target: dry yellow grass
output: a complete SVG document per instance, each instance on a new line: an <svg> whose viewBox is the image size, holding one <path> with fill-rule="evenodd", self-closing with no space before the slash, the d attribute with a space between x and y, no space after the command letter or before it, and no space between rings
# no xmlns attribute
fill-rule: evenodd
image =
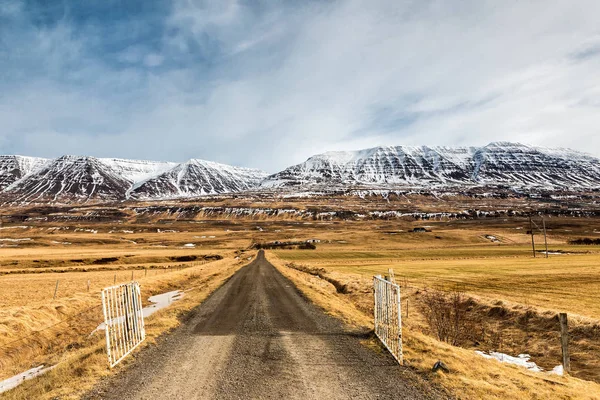
<svg viewBox="0 0 600 400"><path fill-rule="evenodd" d="M468 253L469 248L447 249L444 259L401 259L389 257L387 252L317 251L279 251L275 253L282 259L326 269L327 271L368 276L387 273L389 268L393 268L398 280L403 281L406 277L410 286L437 288L454 289L493 299L502 299L537 306L543 308L563 311L593 318L600 319L600 253L555 255L547 259L540 257L535 259L528 255L517 257L507 257L502 253L495 257L489 254L484 258L480 258L481 249ZM509 247L508 252L518 251L525 252L526 248ZM472 258L467 258L468 254L472 254Z"/></svg>
<svg viewBox="0 0 600 400"><path fill-rule="evenodd" d="M262 217L245 220L186 221L160 222L171 215L159 214L143 224L41 224L25 229L9 229L1 231L4 238L17 239L32 238L33 241L5 242L0 257L0 274L24 270L43 273L0 275L0 344L57 322L99 303L98 290L112 283L116 272L118 282L131 279L131 270L142 266L179 264L169 260L172 256L218 254L230 257L226 260L170 273L135 271L135 278L141 281L144 295L199 284L201 288L149 320L149 333L157 334L178 324L177 316L200 301L242 263L231 258L234 250L246 249L255 241L321 239L316 251L281 250L276 252L281 258L280 263L291 261L325 269L334 276L362 285L375 273L384 273L392 266L398 276L407 276L414 285L454 285L439 278L461 282L470 293L490 299L501 299L597 317L600 311L594 297L584 299L586 292L596 293L599 285L596 266L600 257L600 248L596 246L567 246L566 241L572 233L581 236L592 230L584 220L552 221L551 249L591 253L553 257L549 261L530 258L529 238L524 232L525 221L375 221L303 221ZM42 362L52 364L61 361L56 369L45 376L27 383L9 394L10 398L69 398L90 385L107 372L101 339L97 337L74 341L72 336L44 336L41 351L34 346L24 347L18 357L0 367L3 377L20 372ZM437 358L445 358L456 373L434 377L449 388L464 386L465 398L481 398L495 379L499 367L514 372L515 368L494 365L469 351L438 343L415 328L407 331L408 359L425 372ZM354 324L370 324L370 319L363 292L340 296L328 282L284 267L285 272L319 305ZM515 374L493 386L489 398L510 398L519 386L531 396L541 386L539 398L544 398L551 384L518 370ZM592 393L597 387L566 378L552 378L561 390L558 399L572 389L576 395L585 389ZM71 328L75 334L88 332L101 317L96 310ZM433 225L433 233L421 234L407 233L410 228L423 225ZM60 279L58 300L51 301L56 279ZM54 269L67 270L85 267L89 272L48 272ZM95 264L95 260L115 256L119 261ZM499 237L502 243L492 243L484 237L489 234ZM469 371L465 365L484 365L480 371ZM49 232L48 228L55 225L70 228ZM184 243L194 243L196 248L183 248ZM275 206L258 201L250 205ZM87 279L91 280L91 293L87 293ZM81 231L75 229L98 230L97 234ZM344 202L340 199L331 201L338 207ZM511 389L503 392L502 385Z"/></svg>
<svg viewBox="0 0 600 400"><path fill-rule="evenodd" d="M84 294L88 292L88 280L90 284L89 290L92 294L98 292L103 288L118 283L160 276L191 267L205 264L207 260L188 263L172 263L158 266L154 264L152 269L141 269L137 266L132 266L128 268L109 270L96 270L92 267L85 272L56 272L11 274L0 276L0 292L2 296L0 300L0 308L19 306L30 306L39 303L52 304L57 281L58 282L57 300ZM33 286L35 291L30 290Z"/></svg>
<svg viewBox="0 0 600 400"><path fill-rule="evenodd" d="M410 327L405 327L403 335L405 362L414 367L434 382L438 383L460 399L520 399L524 398L539 399L600 399L600 384L571 377L562 377L531 372L525 369L500 363L494 360L487 360L471 351L440 342ZM281 272L296 283L301 291L314 302L332 314L341 318L348 323L372 328L372 317L351 301L347 295L338 294L333 286L316 277L285 267L286 261L269 251L266 256ZM444 360L451 370L449 374L442 373L438 374L431 372L431 368L437 360Z"/></svg>
<svg viewBox="0 0 600 400"><path fill-rule="evenodd" d="M1 380L38 364L57 365L57 367L42 377L26 382L17 388L0 396L9 399L50 399L57 398L74 399L85 390L90 388L98 379L108 373L102 332L88 336L101 320L99 305L99 296L95 293L66 298L47 306L33 306L8 309L3 309L0 321L8 327L3 344L10 343L8 349L3 349ZM147 321L147 329L148 339L144 345L151 343L160 334L178 325L180 316L198 304L246 262L229 258L203 265L169 273L139 279L144 297L169 290L186 289L186 294L182 300L151 316ZM48 326L91 306L96 308L91 318L79 318L71 320L67 323L34 336L34 340L11 343L15 335L22 336L37 330L43 322Z"/></svg>

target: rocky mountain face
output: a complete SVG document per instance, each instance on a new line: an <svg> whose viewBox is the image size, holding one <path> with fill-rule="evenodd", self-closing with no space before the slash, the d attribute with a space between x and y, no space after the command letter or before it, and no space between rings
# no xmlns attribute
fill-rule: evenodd
<svg viewBox="0 0 600 400"><path fill-rule="evenodd" d="M194 159L180 164L175 163L75 156L63 156L52 160L19 156L0 156L0 200L5 203L18 204L61 202L65 203L94 201L151 200L195 197L214 194L235 193L244 191L302 193L322 191L346 191L350 193L364 190L401 190L415 188L438 191L475 188L479 189L526 190L537 189L563 191L600 189L600 160L587 154L567 149L552 149L512 143L498 142L481 147L422 147L399 146L380 147L350 152L329 152L311 157L306 161L269 176L261 171Z"/></svg>
<svg viewBox="0 0 600 400"><path fill-rule="evenodd" d="M32 173L5 189L5 193L13 195L14 202L27 203L39 201L56 201L64 199L77 201L90 199L107 200L117 200L124 197L126 192L131 184L131 182L98 159L91 157L64 156L51 161Z"/></svg>
<svg viewBox="0 0 600 400"><path fill-rule="evenodd" d="M193 160L180 164L174 163L74 156L63 156L53 160L39 159L17 156L2 156L0 160L0 187L3 202L18 204L56 202L119 201L131 198L150 200L236 192L256 186L267 174L261 171L236 167L200 160Z"/></svg>
<svg viewBox="0 0 600 400"><path fill-rule="evenodd" d="M6 155L4 156L0 156L0 191L3 190L45 164L50 160L47 159L21 156L17 155Z"/></svg>
<svg viewBox="0 0 600 400"><path fill-rule="evenodd" d="M192 197L213 194L244 191L255 187L266 177L266 173L258 170L237 167L201 160L193 159L181 164L177 165L171 169L134 185L129 193L130 197L138 199L170 198L181 197Z"/></svg>
<svg viewBox="0 0 600 400"><path fill-rule="evenodd" d="M513 188L580 189L600 188L600 160L584 153L566 149L552 149L512 143L496 142L483 147L419 147L401 146L379 147L351 152L330 152L314 156L303 163L288 168L267 178L261 186L265 188L366 187L415 187L498 186L507 186Z"/></svg>

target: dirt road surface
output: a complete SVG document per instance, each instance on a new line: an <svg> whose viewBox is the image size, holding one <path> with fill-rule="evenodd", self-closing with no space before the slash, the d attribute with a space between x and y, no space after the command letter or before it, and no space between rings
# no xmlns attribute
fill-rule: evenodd
<svg viewBox="0 0 600 400"><path fill-rule="evenodd" d="M115 376L103 382L84 398L89 399L372 399L437 399L446 397L408 369L400 366L386 352L377 352L361 344L361 335L351 332L340 323L303 298L294 285L273 267L261 251L253 262L236 273L230 280L190 314L182 326L159 341L158 345L142 351L131 366Z"/></svg>

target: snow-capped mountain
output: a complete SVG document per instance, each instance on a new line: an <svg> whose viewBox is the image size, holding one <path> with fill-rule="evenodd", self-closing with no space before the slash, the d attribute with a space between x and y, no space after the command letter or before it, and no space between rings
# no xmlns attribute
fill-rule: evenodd
<svg viewBox="0 0 600 400"><path fill-rule="evenodd" d="M380 147L350 152L329 152L311 157L305 162L288 168L267 178L261 183L262 188L355 186L376 187L397 187L401 186L420 187L499 185L514 187L541 187L549 189L574 188L600 188L600 160L584 153L566 149L553 149L529 146L515 143L495 142L483 147L421 147L401 146Z"/></svg>
<svg viewBox="0 0 600 400"><path fill-rule="evenodd" d="M76 156L64 156L51 160L17 156L2 156L0 160L0 181L3 201L11 203L24 204L39 202L119 201L131 198L148 200L181 197L186 197L242 191L257 185L267 174L261 171L230 166L202 160L191 160L181 164L176 163Z"/></svg>
<svg viewBox="0 0 600 400"><path fill-rule="evenodd" d="M39 169L29 174L6 188L3 192L11 194L14 200L18 202L55 201L64 199L77 201L90 199L113 200L124 198L126 192L132 183L120 174L110 166L96 158L75 156L62 156L45 164Z"/></svg>
<svg viewBox="0 0 600 400"><path fill-rule="evenodd" d="M122 177L132 182L138 182L156 175L168 170L179 164L171 162L161 162L141 160L118 159L112 158L99 158L98 161L110 168Z"/></svg>
<svg viewBox="0 0 600 400"><path fill-rule="evenodd" d="M0 190L3 190L45 164L49 161L48 159L15 155L6 155L4 156L0 156Z"/></svg>
<svg viewBox="0 0 600 400"><path fill-rule="evenodd" d="M62 203L96 201L149 200L195 197L212 194L234 193L246 191L278 191L310 193L318 191L387 190L418 188L442 191L446 188L494 187L498 188L558 190L600 189L600 159L587 154L567 149L554 149L502 142L496 142L482 147L421 147L399 146L380 147L350 152L329 152L311 157L306 161L269 176L262 171L193 159L180 164L175 163L75 156L63 156L53 160L19 156L0 156L0 200L5 203L18 204L57 202Z"/></svg>
<svg viewBox="0 0 600 400"><path fill-rule="evenodd" d="M192 159L182 164L177 165L171 169L134 185L129 193L130 197L139 199L158 198L189 197L232 192L239 192L255 187L268 175L259 170L236 167L203 160Z"/></svg>

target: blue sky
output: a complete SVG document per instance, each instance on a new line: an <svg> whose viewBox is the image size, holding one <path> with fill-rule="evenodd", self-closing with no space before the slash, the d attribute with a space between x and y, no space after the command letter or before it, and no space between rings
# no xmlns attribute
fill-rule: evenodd
<svg viewBox="0 0 600 400"><path fill-rule="evenodd" d="M0 153L53 157L70 154L178 161L199 158L275 171L324 151L357 149L379 145L478 145L507 140L539 145L571 147L600 156L600 24L596 23L600 8L598 1L549 1L505 2L478 0L458 2L419 0L326 1L66 0L1 0L0 11Z"/></svg>

